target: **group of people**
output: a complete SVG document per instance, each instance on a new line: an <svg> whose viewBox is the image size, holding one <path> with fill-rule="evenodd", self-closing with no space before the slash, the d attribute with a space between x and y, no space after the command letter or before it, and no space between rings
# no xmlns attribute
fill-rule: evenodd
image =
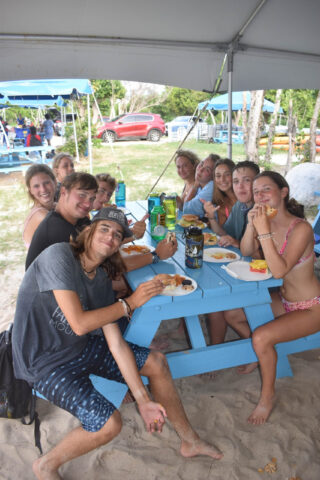
<svg viewBox="0 0 320 480"><path fill-rule="evenodd" d="M122 257L119 251L121 244L144 236L146 216L130 226L125 214L110 203L117 181L106 172L95 175L75 171L72 157L65 152L55 156L52 169L45 165L31 165L26 174L26 185L33 204L24 224L23 238L27 249L26 272L19 291L13 330L13 358L16 377L26 380L50 401L71 413L79 419L81 426L69 433L49 452L34 462L33 469L37 479L59 479L58 469L66 462L111 441L121 430L120 414L111 402L95 390L89 379L90 373L128 384L148 431L161 431L167 416L181 440L180 452L184 456L207 455L217 460L223 456L219 449L201 440L190 424L172 380L165 355L159 352L127 342L121 337L133 312L162 291L163 285L156 279L142 283L133 293L126 282L124 273L172 257L177 250L177 239L160 241L153 252L142 255ZM252 343L258 358L262 379L261 398L247 421L256 425L266 422L273 408L276 365L275 344L308 335L320 330L320 285L313 270L313 230L303 215L303 207L289 197L289 185L279 173L266 171L261 173L255 163L248 161L236 163L213 154L201 161L194 152L179 150L176 157L177 173L185 183L182 194L177 197L177 204L182 213L192 213L206 219L212 230L220 236L220 245L239 247L243 255L265 259L274 278L284 278L280 292L272 293L272 307L275 320L256 329L252 335ZM243 338L249 338L251 334L243 309L208 313L208 328L212 345L223 342L228 324ZM273 207L278 213L271 220L267 215L267 206ZM140 375L149 377L150 392L143 384ZM258 365L243 366L239 371L246 374Z"/></svg>
<svg viewBox="0 0 320 480"><path fill-rule="evenodd" d="M212 344L218 344L224 341L228 324L243 338L252 338L252 343L259 362L239 367L239 373L249 373L259 364L262 380L261 396L256 407L248 419L249 423L256 425L265 423L273 409L277 355L274 345L312 334L320 330L320 284L314 272L314 237L312 227L305 219L303 206L290 197L289 185L283 176L273 171L259 172L258 164L248 161L239 162L235 165L230 159L212 158L212 154L201 162L191 151L179 151L176 160L177 173L186 183L179 201L179 208L185 213L191 213L207 218L210 228L220 236L219 245L239 247L242 255L266 260L269 269L274 277L283 279L283 284L279 291L271 293L274 320L256 329L252 334L243 309L237 309L221 312L212 312L207 315L210 340ZM273 218L267 216L267 207L271 207L276 214ZM207 197L209 189L211 198Z"/></svg>

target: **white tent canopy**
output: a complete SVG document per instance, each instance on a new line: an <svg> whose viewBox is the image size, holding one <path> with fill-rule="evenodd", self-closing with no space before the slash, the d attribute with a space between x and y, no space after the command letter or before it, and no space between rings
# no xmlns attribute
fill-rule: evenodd
<svg viewBox="0 0 320 480"><path fill-rule="evenodd" d="M233 90L249 90L279 88L319 88L320 70L320 2L316 0L203 0L196 2L192 0L159 1L151 0L63 0L30 0L26 2L12 0L3 4L0 19L0 58L1 63L0 80L40 78L102 78L143 81L213 91L227 51L233 51ZM222 74L219 91L226 91L228 86L227 65Z"/></svg>

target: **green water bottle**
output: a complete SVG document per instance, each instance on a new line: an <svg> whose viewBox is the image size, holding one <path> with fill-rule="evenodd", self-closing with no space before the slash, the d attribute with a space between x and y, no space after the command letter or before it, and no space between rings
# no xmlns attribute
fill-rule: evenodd
<svg viewBox="0 0 320 480"><path fill-rule="evenodd" d="M168 230L175 230L176 222L176 196L172 194L173 195L166 195L163 201L163 208L164 206L166 216L165 217L165 225Z"/></svg>
<svg viewBox="0 0 320 480"><path fill-rule="evenodd" d="M154 206L151 212L150 218L151 230L151 236L154 240L159 241L165 238L166 233L165 224L165 211L162 205L158 205L160 206Z"/></svg>

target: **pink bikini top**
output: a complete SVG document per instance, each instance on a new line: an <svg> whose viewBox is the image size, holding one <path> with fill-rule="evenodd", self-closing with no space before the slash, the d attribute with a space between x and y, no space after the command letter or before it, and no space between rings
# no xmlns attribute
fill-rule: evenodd
<svg viewBox="0 0 320 480"><path fill-rule="evenodd" d="M300 218L296 218L290 225L286 234L284 242L280 250L279 251L279 255L283 255L287 245L289 236L293 229L298 223L306 221ZM311 251L310 254L305 257L301 257L298 261L297 264L303 263L307 260L313 255L314 255L314 251Z"/></svg>

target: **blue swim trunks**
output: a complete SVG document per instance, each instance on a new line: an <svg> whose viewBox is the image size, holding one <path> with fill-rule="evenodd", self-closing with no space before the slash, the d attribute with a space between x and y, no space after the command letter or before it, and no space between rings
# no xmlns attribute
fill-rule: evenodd
<svg viewBox="0 0 320 480"><path fill-rule="evenodd" d="M126 383L108 347L104 337L99 335L89 337L88 343L82 352L71 361L58 367L53 370L45 377L34 384L34 388L46 398L54 404L66 410L79 419L84 429L90 432L95 432L101 429L116 409L116 407L95 389L90 380L88 375L93 374L122 383ZM127 342L132 350L135 357L138 370L140 371L147 359L150 352L148 348L143 347Z"/></svg>

